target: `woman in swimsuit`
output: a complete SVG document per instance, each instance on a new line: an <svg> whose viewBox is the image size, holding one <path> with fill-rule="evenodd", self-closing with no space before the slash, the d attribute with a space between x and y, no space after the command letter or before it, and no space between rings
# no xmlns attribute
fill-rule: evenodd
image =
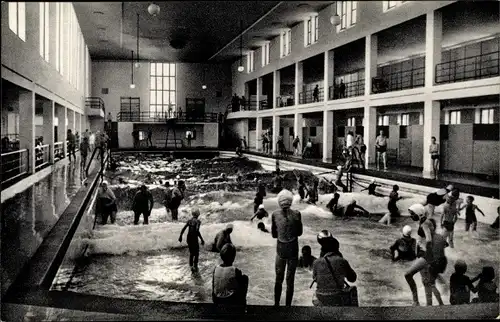
<svg viewBox="0 0 500 322"><path fill-rule="evenodd" d="M417 287L413 278L416 273L421 272L425 289L427 305L432 305L432 294L433 292L441 305L442 301L439 292L435 286L435 281L445 269L447 264L447 260L444 254L444 248L448 245L443 237L435 233L436 227L435 221L428 217L428 212L422 204L413 204L408 210L412 219L419 222L418 235L425 239L425 251L422 257L417 258L413 263L409 270L405 273L405 277L410 287L412 293L414 306L419 306Z"/></svg>
<svg viewBox="0 0 500 322"><path fill-rule="evenodd" d="M431 143L429 147L429 153L431 154L431 158L433 167L433 171L434 179L437 179L438 172L440 160L439 162L439 144L436 143L436 138L433 136L431 139Z"/></svg>

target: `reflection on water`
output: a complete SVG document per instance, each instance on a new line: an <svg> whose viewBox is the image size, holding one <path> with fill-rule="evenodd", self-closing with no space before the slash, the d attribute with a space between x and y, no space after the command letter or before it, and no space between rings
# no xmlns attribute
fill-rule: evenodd
<svg viewBox="0 0 500 322"><path fill-rule="evenodd" d="M45 237L69 204L71 199L81 187L80 170L77 159L76 165L56 164L52 173L24 191L5 201L2 205L2 227L1 236L2 256L1 260L2 268L2 294L11 283L21 268L33 255Z"/></svg>
<svg viewBox="0 0 500 322"><path fill-rule="evenodd" d="M153 210L149 225L132 226L133 212L124 210L118 214L117 225L98 226L89 242L90 261L66 284L67 280L60 278L54 286L55 290L65 284L69 290L85 293L126 298L163 300L185 302L211 302L211 283L213 268L220 262L219 255L206 250L218 231L224 228L228 221L234 224L232 239L239 250L235 263L250 279L248 303L269 305L273 303L275 241L271 236L256 229L256 222L250 223L252 198L252 192L239 193L218 191L194 196L180 208L180 223L173 223L163 207L159 206ZM402 274L409 268L410 263L393 263L388 257L388 247L400 236L402 227L409 223L416 233L416 224L405 217L393 227L382 226L373 219L336 220L324 207L332 195L322 195L317 206L299 203L296 196L293 207L301 211L305 230L299 241L300 246L310 245L314 255L318 256L320 250L316 240L317 231L329 228L340 242L342 252L359 276L357 282L360 306L392 306L411 305L411 294ZM478 237L470 236L463 231L463 221L459 221L455 232L456 248L445 250L450 263L443 276L448 282L456 258L465 259L469 267L468 275L474 276L480 272L482 265L498 266L499 237L486 225L478 224ZM187 245L176 240L194 205L201 210L201 233L208 244L200 254L199 275L192 276L188 263ZM298 268L295 283L294 305L310 306L313 290L308 288L312 280L311 271ZM339 203L344 204L355 198L359 204L374 213L383 211L387 205L387 198L378 198L357 192L343 194ZM278 208L276 197L270 194L263 204L270 213ZM423 199L420 195L401 200L398 204L402 211L415 202ZM421 303L425 303L423 288L419 277L416 276ZM448 304L449 292L446 287L439 285L444 301ZM269 229L270 221L266 219L265 224Z"/></svg>

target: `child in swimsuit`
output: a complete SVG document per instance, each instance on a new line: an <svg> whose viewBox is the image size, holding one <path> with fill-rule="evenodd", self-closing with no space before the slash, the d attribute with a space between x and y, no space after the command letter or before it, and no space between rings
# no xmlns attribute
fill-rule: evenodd
<svg viewBox="0 0 500 322"><path fill-rule="evenodd" d="M485 215L481 209L479 209L477 205L473 204L474 198L473 196L468 196L466 199L466 205L462 206L459 210L460 211L464 209L465 208L466 209L465 220L466 224L465 225L465 231L469 231L470 226L472 225L472 231L476 231L477 225L477 219L475 213L476 210L480 212L484 217Z"/></svg>

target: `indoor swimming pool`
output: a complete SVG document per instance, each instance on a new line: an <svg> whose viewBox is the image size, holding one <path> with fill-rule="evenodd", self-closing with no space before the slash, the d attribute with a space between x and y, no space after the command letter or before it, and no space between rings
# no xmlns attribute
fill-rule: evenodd
<svg viewBox="0 0 500 322"><path fill-rule="evenodd" d="M75 240L83 250L88 244L86 260L71 261L61 267L51 289L122 298L182 302L211 302L212 270L220 261L219 255L207 250L217 233L229 223L234 225L232 240L238 250L235 263L250 280L247 300L249 304L273 305L275 241L270 234L257 230L257 221L251 222L255 184L252 179L238 186L233 177L240 168L245 177L271 178L271 173L263 171L258 164L231 160L181 160L170 162L155 158L143 158L140 162L124 160L116 171L105 174L117 198L119 210L116 225L97 225L95 230L83 233L81 239ZM297 195L292 207L301 211L305 231L299 239L299 246L310 245L314 256L319 256L320 248L316 240L317 232L328 228L340 242L340 250L358 275L357 283L360 306L407 306L412 304L411 293L403 275L411 263L391 262L388 248L401 234L401 228L406 224L411 224L415 238L417 225L405 216L391 228L377 223L380 215L367 219L338 220L324 207L333 195L321 194L317 206L301 203ZM475 277L485 265L499 267L498 250L500 245L498 232L479 222L477 234L470 235L463 230L464 220L459 220L455 229L455 249L446 248L449 264L443 276L447 282L454 269L453 264L458 259L464 259L468 265L468 276ZM192 274L189 266L187 244L178 242L179 234L193 207L200 208L201 233L207 244L200 254L199 274ZM147 181L155 199L155 205L148 225L133 226L133 213L130 209L130 198L142 181ZM178 175L187 183L187 196L179 210L179 222L172 222L163 205L163 187L159 184ZM341 194L340 204L344 205L353 199L371 213L384 213L389 199L369 196L358 187L354 192ZM310 306L314 288L310 289L312 274L310 270L298 268L296 273L293 305ZM424 201L425 197L401 191L403 199L398 202L399 209L404 212L411 204ZM270 214L278 208L276 196L269 193L263 203ZM449 303L449 291L445 285L438 284L445 303ZM423 287L419 275L415 279L419 288L420 303L425 303ZM224 183L217 179L222 172L227 174L229 183ZM291 186L293 175L288 172L286 185ZM270 218L263 221L270 230Z"/></svg>

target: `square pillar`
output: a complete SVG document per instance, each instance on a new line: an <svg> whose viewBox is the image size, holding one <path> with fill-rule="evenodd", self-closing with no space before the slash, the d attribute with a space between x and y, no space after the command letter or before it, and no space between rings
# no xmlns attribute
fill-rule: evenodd
<svg viewBox="0 0 500 322"><path fill-rule="evenodd" d="M295 65L295 80L294 101L294 105L299 105L299 93L302 93L303 87L303 63L298 61Z"/></svg>
<svg viewBox="0 0 500 322"><path fill-rule="evenodd" d="M425 72L425 87L428 88L432 87L435 83L436 69L436 65L441 62L441 58L442 28L442 13L439 11L434 11L426 14L426 29Z"/></svg>
<svg viewBox="0 0 500 322"><path fill-rule="evenodd" d="M59 104L57 108L58 126L58 142L61 142L65 144L62 144L63 155L65 158L67 151L67 147L66 143L67 137L67 111L66 107L60 105Z"/></svg>
<svg viewBox="0 0 500 322"><path fill-rule="evenodd" d="M440 140L440 119L441 107L439 101L425 100L424 105L423 147L423 177L432 177L433 171L432 162L429 151L429 146L431 143L431 138L432 136L436 137L436 141L441 149Z"/></svg>
<svg viewBox="0 0 500 322"><path fill-rule="evenodd" d="M35 93L31 91L20 90L19 95L19 117L20 121L19 128L19 137L20 149L28 149L28 158L27 162L28 168L28 173L31 174L35 172L35 100Z"/></svg>
<svg viewBox="0 0 500 322"><path fill-rule="evenodd" d="M81 121L81 114L76 112L75 113L75 135L77 131L81 137L82 132Z"/></svg>
<svg viewBox="0 0 500 322"><path fill-rule="evenodd" d="M322 161L326 163L332 163L333 141L333 135L334 137L333 129L333 111L324 111L323 114L323 154Z"/></svg>
<svg viewBox="0 0 500 322"><path fill-rule="evenodd" d="M378 39L376 34L366 36L365 41L365 95L370 95L372 92L372 79L377 76L377 61Z"/></svg>
<svg viewBox="0 0 500 322"><path fill-rule="evenodd" d="M49 144L49 163L52 164L54 163L54 137L55 115L55 102L51 101L44 101L43 106L43 144Z"/></svg>
<svg viewBox="0 0 500 322"><path fill-rule="evenodd" d="M81 114L80 117L80 126L81 132L80 132L83 136L83 132L84 134L87 128L88 130L87 121L86 123L87 117L85 114Z"/></svg>
<svg viewBox="0 0 500 322"><path fill-rule="evenodd" d="M262 138L261 140L262 132L262 117L257 117L256 120L256 149L257 151L261 151L262 145Z"/></svg>
<svg viewBox="0 0 500 322"><path fill-rule="evenodd" d="M365 146L366 144L365 163L365 167L376 162L375 142L377 134L376 132L377 118L377 113L376 108L368 106L364 106L364 113L363 124L364 130L363 137Z"/></svg>
<svg viewBox="0 0 500 322"><path fill-rule="evenodd" d="M276 69L273 73L273 98L272 107L274 108L278 107L278 98L280 95L280 72L278 69L276 72Z"/></svg>
<svg viewBox="0 0 500 322"><path fill-rule="evenodd" d="M278 116L273 116L272 119L272 151L273 155L276 155L277 153L277 143L279 135L280 127L280 117Z"/></svg>
<svg viewBox="0 0 500 322"><path fill-rule="evenodd" d="M330 87L333 86L334 80L334 52L333 50L329 50L324 53L324 100L326 103L329 99L333 99L333 97L330 97Z"/></svg>
<svg viewBox="0 0 500 322"><path fill-rule="evenodd" d="M256 94L257 98L255 99L257 100L256 105L256 110L260 110L260 98L262 94L262 80L259 76L256 81L257 81Z"/></svg>
<svg viewBox="0 0 500 322"><path fill-rule="evenodd" d="M294 138L298 136L300 141L300 145L301 151L302 151L305 145L305 142L303 142L303 114L299 113L295 113L294 116Z"/></svg>

